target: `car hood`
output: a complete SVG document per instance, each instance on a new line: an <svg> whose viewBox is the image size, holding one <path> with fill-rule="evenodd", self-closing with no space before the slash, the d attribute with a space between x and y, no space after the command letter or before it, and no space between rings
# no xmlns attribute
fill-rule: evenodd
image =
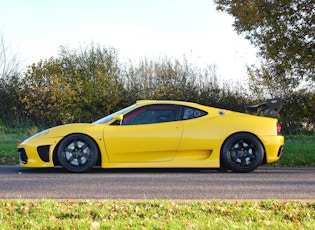
<svg viewBox="0 0 315 230"><path fill-rule="evenodd" d="M76 123L74 124L70 124L58 126L48 129L49 133L48 135L51 136L65 136L72 133L83 133L89 130L93 130L94 129L98 126L101 126L96 124L82 123Z"/></svg>
<svg viewBox="0 0 315 230"><path fill-rule="evenodd" d="M94 132L94 133L98 130L100 130L100 125L95 124L81 123L74 123L76 124L71 124L58 126L44 130L38 133L23 141L21 144L26 143L32 140L32 141L38 139L54 138L67 136L67 135L75 133L85 133L85 134Z"/></svg>

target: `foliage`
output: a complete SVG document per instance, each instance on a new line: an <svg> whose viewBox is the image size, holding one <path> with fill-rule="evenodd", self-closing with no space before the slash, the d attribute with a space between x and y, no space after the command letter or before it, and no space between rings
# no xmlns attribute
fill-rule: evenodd
<svg viewBox="0 0 315 230"><path fill-rule="evenodd" d="M202 69L195 67L186 60L182 62L164 57L156 61L144 59L136 65L130 64L126 66L120 66L116 52L113 48L107 49L96 46L92 43L89 47L83 47L80 51L72 50L67 47L61 47L57 58L53 57L47 60L41 60L36 64L30 65L20 83L18 95L20 105L23 109L23 116L37 125L52 126L63 123L80 122L91 122L109 113L131 104L140 99L182 100L198 102L203 104L240 110L238 106L241 102L238 98L237 90L226 87L222 89L216 75L216 69L215 65ZM222 100L223 95L228 95L228 100Z"/></svg>
<svg viewBox="0 0 315 230"><path fill-rule="evenodd" d="M314 217L315 213L315 206L314 202L288 201L252 201L248 202L231 201L227 202L223 201L163 201L155 200L133 201L94 201L90 200L80 201L64 201L42 200L33 201L27 200L2 200L0 203L0 223L2 229L315 229L315 223Z"/></svg>
<svg viewBox="0 0 315 230"><path fill-rule="evenodd" d="M249 76L249 87L251 91L256 97L261 99L264 98L274 98L276 97L281 98L285 98L289 95L294 94L295 90L299 83L296 78L287 78L288 73L281 72L275 72L273 68L271 68L266 64L261 64L260 68L253 66L247 67L247 71Z"/></svg>
<svg viewBox="0 0 315 230"><path fill-rule="evenodd" d="M18 52L12 49L12 47L9 43L5 41L4 36L1 30L0 31L0 78L4 79L9 76L14 75L19 72L19 65L18 56Z"/></svg>
<svg viewBox="0 0 315 230"><path fill-rule="evenodd" d="M132 102L141 99L179 100L190 101L202 103L208 105L213 105L218 103L221 89L216 74L216 66L212 65L202 70L195 67L186 60L182 62L165 57L156 61L145 59L140 62L139 65L135 66L130 65L128 70L126 71L125 84L128 97Z"/></svg>
<svg viewBox="0 0 315 230"><path fill-rule="evenodd" d="M266 1L256 0L215 0L218 10L226 12L234 17L234 28L240 34L245 34L248 39L260 50L260 55L276 70L282 72L288 71L293 73L293 76L297 76L303 79L311 79L315 82L315 61L314 57L315 49L314 41L315 21L315 6L313 0L270 0Z"/></svg>
<svg viewBox="0 0 315 230"><path fill-rule="evenodd" d="M105 114L113 111L120 100L122 91L122 86L118 80L119 74L118 61L116 51L112 49L107 49L91 44L91 47L87 47L78 51L69 49L65 47L60 47L59 57L39 62L29 67L23 80L22 91L20 99L23 104L28 117L34 120L38 124L50 125L73 122L91 122L101 117Z"/></svg>
<svg viewBox="0 0 315 230"><path fill-rule="evenodd" d="M5 120L9 124L13 125L15 123L20 123L22 119L23 113L22 107L19 101L20 87L20 81L19 76L15 75L12 75L14 76L0 78L0 116L1 120Z"/></svg>
<svg viewBox="0 0 315 230"><path fill-rule="evenodd" d="M283 130L288 134L293 134L304 133L314 133L315 129L315 115L314 111L315 105L315 92L296 91L292 94L285 97L285 105L283 110L281 113L281 119Z"/></svg>
<svg viewBox="0 0 315 230"><path fill-rule="evenodd" d="M248 71L250 77L248 82L225 82L217 76L217 68L214 64L201 69L186 60L182 61L165 57L155 60L143 59L138 63L120 63L116 51L112 48L105 48L92 43L76 51L64 46L60 47L58 56L43 60L28 66L24 74L18 73L0 78L0 121L6 125L13 127L32 125L50 127L65 123L80 122L91 122L131 104L140 99L173 100L191 101L210 106L244 112L244 104L252 104L264 101L268 98L277 96L285 99L285 105L280 118L286 133L298 133L304 130L314 131L314 99L314 90L296 90L297 78L286 78L288 73L276 73L268 66L262 65L261 69L254 67L249 67Z"/></svg>
<svg viewBox="0 0 315 230"><path fill-rule="evenodd" d="M5 42L4 37L0 29L0 118L4 119L11 123L11 124L15 121L20 122L19 110L20 108L18 100L19 88L19 79L21 76L18 59L18 52L14 51L9 43Z"/></svg>
<svg viewBox="0 0 315 230"><path fill-rule="evenodd" d="M297 87L299 83L296 78L286 78L287 74L275 74L272 69L267 66L262 65L260 69L254 66L248 67L249 79L249 86L253 96L255 95L257 101L261 101L265 98L281 98L284 102L284 106L280 114L280 120L282 124L283 131L288 134L296 134L302 131L306 133L311 132L315 130L315 119L314 115L315 97L315 92L313 87L305 83L304 86Z"/></svg>
<svg viewBox="0 0 315 230"><path fill-rule="evenodd" d="M271 0L266 1L256 0L213 0L217 5L217 10L225 12L234 17L234 27L237 33L245 35L246 39L250 40L252 44L259 48L259 54L261 59L261 63L260 67L254 66L248 66L249 86L250 93L254 101L258 102L268 98L280 97L286 102L280 118L286 133L294 134L302 131L315 130L314 125L314 118L311 114L314 107L315 61L314 57L315 49L315 5L313 0L281 0L277 1Z"/></svg>

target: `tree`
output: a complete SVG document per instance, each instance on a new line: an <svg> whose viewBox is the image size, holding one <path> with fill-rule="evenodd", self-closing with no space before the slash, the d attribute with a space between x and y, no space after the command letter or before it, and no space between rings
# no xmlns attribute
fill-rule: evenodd
<svg viewBox="0 0 315 230"><path fill-rule="evenodd" d="M51 126L63 123L78 122L92 122L114 111L122 96L122 85L119 81L119 71L117 55L115 49L107 49L92 44L77 50L72 50L67 47L60 47L59 54L57 58L52 57L47 60L41 60L36 64L29 66L23 79L23 86L20 101L23 104L28 117L36 123Z"/></svg>
<svg viewBox="0 0 315 230"><path fill-rule="evenodd" d="M217 5L217 10L225 12L233 16L235 20L233 25L238 34L243 34L253 44L259 48L259 54L269 63L269 67L273 67L273 71L284 72L288 71L293 74L289 77L297 77L300 79L315 81L315 60L314 56L315 50L315 7L314 0L213 0Z"/></svg>
<svg viewBox="0 0 315 230"><path fill-rule="evenodd" d="M12 50L10 44L6 42L5 41L3 34L0 29L0 77L1 79L5 79L9 77L9 76L16 75L19 69L18 54L18 52Z"/></svg>
<svg viewBox="0 0 315 230"><path fill-rule="evenodd" d="M291 75L287 70L287 73L283 72L280 73L276 70L266 64L261 64L260 68L253 66L247 66L247 72L249 76L249 88L251 93L257 97L255 98L259 100L263 100L266 98L272 98L279 97L284 99L290 96L294 92L296 88L299 84L299 82L296 78L292 77L287 77Z"/></svg>
<svg viewBox="0 0 315 230"><path fill-rule="evenodd" d="M7 124L11 124L20 119L20 112L21 114L20 107L18 102L18 98L20 83L20 76L21 74L19 68L18 56L18 52L12 50L10 44L6 42L3 35L0 30L0 120Z"/></svg>
<svg viewBox="0 0 315 230"><path fill-rule="evenodd" d="M145 58L137 66L130 64L124 72L124 83L126 91L130 100L135 101L141 99L178 100L192 101L204 104L214 104L217 102L219 94L219 84L216 75L216 65L210 65L206 68L202 70L191 64L186 59L182 62L176 59L175 60L166 57L156 60L149 60Z"/></svg>

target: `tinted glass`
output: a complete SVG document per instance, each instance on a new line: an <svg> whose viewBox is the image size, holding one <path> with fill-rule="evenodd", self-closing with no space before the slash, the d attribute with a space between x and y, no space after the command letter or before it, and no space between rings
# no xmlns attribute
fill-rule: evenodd
<svg viewBox="0 0 315 230"><path fill-rule="evenodd" d="M130 125L145 124L149 124L165 122L169 122L178 120L178 114L179 106L177 105L167 105L159 104L157 105L149 105L141 107L125 115L123 121L122 120L122 125Z"/></svg>
<svg viewBox="0 0 315 230"><path fill-rule="evenodd" d="M134 104L130 106L114 113L107 116L94 122L93 124L103 124L112 120L113 118L113 116L120 114L122 114L127 111L131 109L136 106L138 105L136 104Z"/></svg>
<svg viewBox="0 0 315 230"><path fill-rule="evenodd" d="M185 120L192 119L204 116L208 113L206 112L205 111L190 107L183 106L181 110L181 114L180 118L181 120Z"/></svg>

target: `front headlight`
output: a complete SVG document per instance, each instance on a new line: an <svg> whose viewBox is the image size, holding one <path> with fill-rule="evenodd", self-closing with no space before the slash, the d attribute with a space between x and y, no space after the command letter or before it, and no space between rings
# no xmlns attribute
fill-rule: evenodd
<svg viewBox="0 0 315 230"><path fill-rule="evenodd" d="M49 132L48 128L47 130L42 131L38 133L23 141L21 144L23 144L31 140L32 139L40 137L48 134Z"/></svg>

